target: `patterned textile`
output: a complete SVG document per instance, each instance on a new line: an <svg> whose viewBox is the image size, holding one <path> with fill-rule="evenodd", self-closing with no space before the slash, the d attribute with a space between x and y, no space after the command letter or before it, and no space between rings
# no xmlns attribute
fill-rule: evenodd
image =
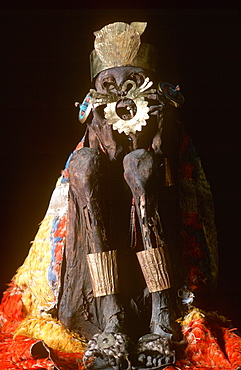
<svg viewBox="0 0 241 370"><path fill-rule="evenodd" d="M65 328L55 319L57 310L61 285L61 273L65 244L69 186L68 179L68 160L54 191L48 209L26 259L13 278L11 284L4 294L0 307L0 369L10 370L21 369L83 369L82 356L87 344L84 338ZM179 181L180 203L182 219L182 234L184 259L186 264L186 281L188 288L194 291L215 285L217 274L217 243L211 192L202 169L201 165L191 141L183 132L180 147L180 166ZM241 365L241 339L217 317L211 318L196 310L185 319L182 324L184 337L188 343L185 352L185 358L180 360L175 367L166 367L166 370L177 369L235 369ZM82 148L84 144L83 139L75 150Z"/></svg>
<svg viewBox="0 0 241 370"><path fill-rule="evenodd" d="M207 288L211 289L215 287L217 281L218 269L217 240L216 229L214 219L214 212L212 196L210 188L203 170L201 164L191 140L185 133L183 133L180 151L180 178L179 182L180 204L182 220L182 229L181 233L183 244L183 254L185 263L186 275L186 284L191 291L202 290Z"/></svg>

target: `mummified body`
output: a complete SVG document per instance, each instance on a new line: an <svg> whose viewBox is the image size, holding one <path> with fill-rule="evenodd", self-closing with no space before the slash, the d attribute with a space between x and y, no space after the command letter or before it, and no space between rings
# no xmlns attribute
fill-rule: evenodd
<svg viewBox="0 0 241 370"><path fill-rule="evenodd" d="M180 208L180 148L182 144L182 130L176 116L175 108L169 103L162 90L157 88L155 76L145 69L138 66L144 63L125 63L121 61L113 66L107 63L107 67L98 69L94 79L95 89L90 91L92 114L87 122L87 127L82 147L72 155L68 168L70 185L66 245L66 261L62 293L59 305L59 319L69 329L79 332L90 340L86 353L86 357L97 355L104 357L112 365L120 364L128 355L129 338L135 342L141 337L136 348L139 365L147 367L163 366L176 361L171 343L182 340L176 319L182 315L181 290L188 280L183 261L183 219L182 214L185 204ZM122 340L123 346L121 350L117 348L118 338ZM184 185L181 191L185 192L188 186ZM203 252L202 257L206 258L208 254ZM178 94L178 87L172 94ZM199 280L196 273L194 280ZM203 249L208 248L207 243Z"/></svg>
<svg viewBox="0 0 241 370"><path fill-rule="evenodd" d="M148 125L142 131L128 136L114 132L112 127L102 115L102 106L93 110L93 118L88 128L88 147L84 147L75 153L71 159L69 169L69 176L71 185L66 256L66 271L63 294L60 305L60 319L68 327L90 336L100 331L115 333L126 331L136 337L148 333L149 329L151 310L147 308L150 303L145 290L146 284L141 272L136 253L144 250L147 252L160 247L162 253L159 262L163 267L163 280L156 280L152 300L151 332L171 338L175 332L175 320L179 317L174 308L174 302L171 298L171 285L176 292L183 284L181 273L180 253L181 249L177 190L174 184L177 170L178 150L178 133L171 116L167 133L163 126L163 103L157 93L151 96L155 103ZM110 289L109 295L101 291L100 282L96 280L91 284L87 260L89 254L99 256L102 252L118 250L118 276L114 271L108 271L115 283L102 289ZM134 78L139 87L146 78L144 70L132 67L118 67L100 73L96 80L96 90L102 92L105 86L113 86L121 99L123 94L122 87L124 82ZM165 134L171 137L171 145L162 149L162 138ZM165 163L167 156L169 160L168 166L170 186L166 186L167 177ZM173 272L179 269L179 280L175 282ZM93 298L92 287L96 290L99 297ZM135 205L131 208L132 200ZM168 261L173 261L171 266Z"/></svg>

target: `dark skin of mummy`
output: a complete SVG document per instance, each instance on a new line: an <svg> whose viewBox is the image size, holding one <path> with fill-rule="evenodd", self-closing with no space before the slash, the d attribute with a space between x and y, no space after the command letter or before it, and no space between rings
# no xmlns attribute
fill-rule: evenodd
<svg viewBox="0 0 241 370"><path fill-rule="evenodd" d="M150 121L154 122L150 130L148 130L149 121L141 133L125 135L119 135L105 119L102 106L93 109L93 118L88 127L88 147L84 147L74 154L71 160L69 170L71 189L71 196L73 207L83 210L83 216L86 224L90 225L88 236L89 243L86 251L82 252L81 259L85 258L84 253L94 253L105 252L113 248L114 240L109 231L111 227L106 221L108 217L105 206L109 195L102 197L103 179L107 168L116 168L117 177L123 177L123 192L127 192L126 202L129 206L132 196L134 200L139 227L139 250L146 250L171 244L173 249L178 248L179 240L172 236L172 230L168 232L168 221L177 218L176 207L170 213L168 203L168 197L176 204L175 186L167 197L165 186L163 185L164 193L159 195L159 185L164 183L164 156L171 157L171 170L175 173L176 148L178 139L175 130L169 127L166 133L163 127L163 102L157 93L151 96L152 103L149 114ZM131 367L130 356L131 349L128 330L128 315L119 294L113 294L92 298L89 308L87 320L83 320L84 313L79 315L79 321L84 323L75 329L71 312L71 307L67 315L63 308L66 304L70 287L70 280L66 281L59 312L60 319L64 325L75 330L85 332L90 340L85 355L85 362L92 356L102 358L111 366L117 369ZM180 315L176 306L175 287L175 274L171 278L174 282L174 289L167 289L151 293L151 301L150 334L142 337L139 341L136 348L136 357L133 361L135 366L146 368L161 368L176 361L172 344L181 339L179 329L175 321ZM125 81L133 79L138 87L144 82L146 75L144 69L133 67L119 67L109 69L100 73L95 80L96 91L103 94L114 93L123 98L124 93L121 88ZM70 252L66 257L66 272L72 262L68 262L68 258L74 262L74 254ZM127 114L135 114L131 106L127 112L123 110L123 119L128 119ZM172 136L172 144L162 144L165 137ZM172 251L167 251L167 258L172 259ZM88 277L88 270L78 272ZM79 243L70 238L69 245ZM159 216L162 211L165 215L164 220ZM92 309L91 305L94 300L96 309ZM178 221L175 222L172 228L178 227ZM85 324L89 320L90 324L84 328ZM83 282L83 291L88 291L85 287ZM119 108L123 108L123 104L119 104ZM71 225L73 220L68 220Z"/></svg>

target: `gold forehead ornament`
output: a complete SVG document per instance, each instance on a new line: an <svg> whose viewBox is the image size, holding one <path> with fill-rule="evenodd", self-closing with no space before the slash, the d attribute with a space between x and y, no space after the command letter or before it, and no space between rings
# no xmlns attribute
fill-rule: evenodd
<svg viewBox="0 0 241 370"><path fill-rule="evenodd" d="M101 30L94 32L95 37L94 48L90 56L90 61L91 79L97 76L97 74L104 70L115 67L126 66L132 66L142 68L150 71L157 72L157 51L155 47L146 43L141 43L141 39L140 37L146 29L147 23L145 22L132 22L130 25L123 22L116 22L103 27Z"/></svg>

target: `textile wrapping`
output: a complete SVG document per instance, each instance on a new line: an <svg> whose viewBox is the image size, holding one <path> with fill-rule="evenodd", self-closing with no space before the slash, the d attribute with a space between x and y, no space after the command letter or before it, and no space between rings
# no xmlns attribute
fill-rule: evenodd
<svg viewBox="0 0 241 370"><path fill-rule="evenodd" d="M188 135L183 130L180 151L180 156L179 185L178 183L182 225L181 232L183 247L183 252L186 275L186 284L191 291L200 291L214 289L217 283L218 269L217 236L213 203L211 190L192 142Z"/></svg>
<svg viewBox="0 0 241 370"><path fill-rule="evenodd" d="M9 287L4 294L0 309L1 332L0 337L0 369L36 369L40 368L53 369L83 369L82 357L86 346L85 339L66 329L55 318L61 286L61 270L63 261L66 232L66 221L68 209L68 193L69 189L68 174L68 160L51 198L50 205L33 242L27 258L14 277ZM182 234L184 258L186 265L186 281L189 289L196 290L215 285L217 274L217 243L211 192L191 140L186 134L182 133L180 152L179 190L182 221ZM212 321L212 325L204 317L196 315L183 328L183 333L188 343L185 353L186 358L181 360L176 364L182 369L234 369L241 365L240 353L241 349L241 339L232 331L217 320ZM31 348L39 343L39 347L45 348L44 357L33 355ZM218 344L222 340L225 345L226 356L223 355L223 351ZM204 347L199 355L196 351L197 339L199 337L198 348ZM210 342L215 350L215 357L206 347L210 348ZM83 148L83 139L74 151ZM51 336L45 334L50 331L56 334ZM174 368L169 366L165 370Z"/></svg>

